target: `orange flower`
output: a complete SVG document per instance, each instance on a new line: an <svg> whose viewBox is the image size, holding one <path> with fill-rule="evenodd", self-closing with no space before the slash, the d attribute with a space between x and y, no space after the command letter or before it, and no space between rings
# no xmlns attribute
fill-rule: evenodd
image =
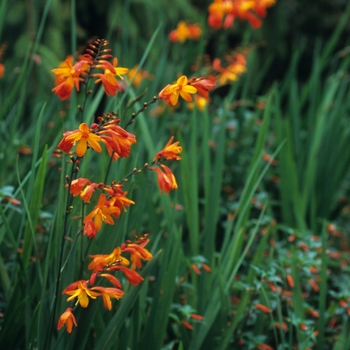
<svg viewBox="0 0 350 350"><path fill-rule="evenodd" d="M130 261L131 259L132 263L131 269L135 270L137 266L137 268L141 268L142 266L141 259L144 260L151 260L153 257L151 253L146 249L143 247L150 241L147 239L140 243L141 244L129 243L123 244L121 248L123 252L127 252L131 254Z"/></svg>
<svg viewBox="0 0 350 350"><path fill-rule="evenodd" d="M200 270L197 266L196 264L192 264L191 267L196 274L199 275L201 274Z"/></svg>
<svg viewBox="0 0 350 350"><path fill-rule="evenodd" d="M315 292L318 292L320 288L317 284L313 279L309 279L308 282L312 288Z"/></svg>
<svg viewBox="0 0 350 350"><path fill-rule="evenodd" d="M103 277L109 280L115 287L120 289L122 286L119 280L114 276L110 274L100 274L99 276Z"/></svg>
<svg viewBox="0 0 350 350"><path fill-rule="evenodd" d="M259 303L255 305L256 308L266 313L270 313L271 311L269 308L262 304L259 304Z"/></svg>
<svg viewBox="0 0 350 350"><path fill-rule="evenodd" d="M124 187L120 184L116 185L112 185L111 187L105 187L104 190L108 192L110 196L109 201L110 205L118 208L120 210L114 214L113 214L117 219L119 216L122 209L126 212L126 207L130 206L131 205L136 203L125 196L129 193L127 191L123 192L121 188Z"/></svg>
<svg viewBox="0 0 350 350"><path fill-rule="evenodd" d="M192 110L194 109L194 106L196 106L200 112L204 111L206 106L208 105L208 100L206 98L196 95L194 101L194 103L189 103L188 106L189 109Z"/></svg>
<svg viewBox="0 0 350 350"><path fill-rule="evenodd" d="M81 191L80 196L81 200L84 200L86 204L87 203L91 203L90 202L91 197L95 190L98 185L99 184L93 183L92 183L85 187L85 189Z"/></svg>
<svg viewBox="0 0 350 350"><path fill-rule="evenodd" d="M144 280L144 278L134 270L128 268L124 266L118 265L117 266L113 266L108 269L111 271L117 271L119 270L123 272L125 276L128 280L131 285L135 286L139 284L140 282Z"/></svg>
<svg viewBox="0 0 350 350"><path fill-rule="evenodd" d="M187 329L192 330L193 330L193 326L188 322L186 320L182 320L181 322Z"/></svg>
<svg viewBox="0 0 350 350"><path fill-rule="evenodd" d="M139 87L141 84L143 79L147 78L151 80L153 80L154 76L146 71L139 69L138 65L135 66L129 70L128 75L128 80L131 81L132 81L132 83L135 87Z"/></svg>
<svg viewBox="0 0 350 350"><path fill-rule="evenodd" d="M202 32L200 26L197 24L186 24L184 21L180 21L178 24L176 29L172 31L169 35L169 40L173 42L178 42L183 43L188 39L198 40Z"/></svg>
<svg viewBox="0 0 350 350"><path fill-rule="evenodd" d="M170 140L168 142L162 151L158 152L156 156L154 157L153 161L155 161L159 159L170 160L181 160L181 157L177 155L182 152L182 147L178 146L179 142L172 143L174 136L171 136Z"/></svg>
<svg viewBox="0 0 350 350"><path fill-rule="evenodd" d="M91 239L95 237L96 237L96 231L97 233L93 220L89 219L89 220L84 221L84 235L86 235Z"/></svg>
<svg viewBox="0 0 350 350"><path fill-rule="evenodd" d="M5 71L5 66L4 65L0 63L0 79L3 78Z"/></svg>
<svg viewBox="0 0 350 350"><path fill-rule="evenodd" d="M300 323L299 326L299 328L305 331L308 330L308 326L306 324L302 323Z"/></svg>
<svg viewBox="0 0 350 350"><path fill-rule="evenodd" d="M95 82L96 84L100 82L102 83L104 89L107 96L115 96L117 90L122 92L122 88L119 85L117 79L114 77L117 76L123 80L121 74L127 74L129 70L126 68L117 68L118 61L116 57L113 60L113 64L105 60L100 60L98 65L95 66L95 68L100 68L104 70L104 73L96 73L91 75L99 78Z"/></svg>
<svg viewBox="0 0 350 350"><path fill-rule="evenodd" d="M93 299L97 299L95 298L101 294L91 291L87 286L87 281L83 280L81 280L71 284L63 290L62 294L66 294L71 295L67 300L67 302L72 300L77 297L78 299L76 303L76 304L80 303L80 305L84 308L88 307L89 301L89 297Z"/></svg>
<svg viewBox="0 0 350 350"><path fill-rule="evenodd" d="M246 71L246 59L244 55L240 53L236 53L232 56L227 57L228 65L227 67L222 67L220 59L216 58L213 62L213 69L220 73L217 79L221 86L223 85L237 80L239 75L240 75Z"/></svg>
<svg viewBox="0 0 350 350"><path fill-rule="evenodd" d="M60 317L58 323L57 330L60 330L63 326L65 323L67 332L70 333L72 332L73 324L77 327L77 323L74 315L72 312L72 308L68 307L66 310Z"/></svg>
<svg viewBox="0 0 350 350"><path fill-rule="evenodd" d="M311 309L309 309L308 312L310 315L316 318L320 317L319 316L319 313L315 310Z"/></svg>
<svg viewBox="0 0 350 350"><path fill-rule="evenodd" d="M88 179L83 178L80 178L72 180L70 188L70 193L75 197L79 195L80 193L80 198L86 202L84 203L90 203L90 200L93 193L98 186L99 185L95 183L91 183Z"/></svg>
<svg viewBox="0 0 350 350"><path fill-rule="evenodd" d="M294 282L292 277L289 273L286 277L288 284L292 289L294 286Z"/></svg>
<svg viewBox="0 0 350 350"><path fill-rule="evenodd" d="M193 78L189 79L188 84L196 88L198 94L203 97L207 99L209 98L209 96L208 91L209 91L215 87L216 83L215 81L209 79L205 79L202 77L198 78Z"/></svg>
<svg viewBox="0 0 350 350"><path fill-rule="evenodd" d="M81 60L80 60L73 66L73 56L68 56L64 62L60 63L59 67L55 69L51 70L56 76L56 86L52 90L61 100L65 100L69 99L74 86L78 92L80 88L80 81L85 80L80 76L87 73L85 72L88 71L92 62L92 58L88 55L84 55Z"/></svg>
<svg viewBox="0 0 350 350"><path fill-rule="evenodd" d="M159 94L159 98L161 99L165 99L165 100L169 105L174 106L177 104L179 96L181 96L185 101L190 102L192 101L192 98L190 94L194 94L198 91L195 87L188 85L188 81L187 77L183 75L178 79L176 83L172 84L169 84L164 88L162 90Z"/></svg>
<svg viewBox="0 0 350 350"><path fill-rule="evenodd" d="M112 305L111 298L114 298L118 300L124 295L124 292L121 290L117 288L105 287L100 286L96 286L96 287L91 288L91 290L95 290L101 293L103 299L104 305L108 310L111 310L112 309Z"/></svg>
<svg viewBox="0 0 350 350"><path fill-rule="evenodd" d="M93 211L88 214L85 218L84 220L84 224L90 220L94 219L94 225L97 233L101 228L102 226L102 222L112 225L114 224L114 220L112 219L111 214L115 214L116 212L120 212L120 209L116 207L110 205L106 198L105 194L102 193L99 198L99 200ZM84 233L85 235L85 231L84 229Z"/></svg>
<svg viewBox="0 0 350 350"><path fill-rule="evenodd" d="M207 264L203 263L201 265L204 270L209 273L212 271L211 269Z"/></svg>
<svg viewBox="0 0 350 350"><path fill-rule="evenodd" d="M116 156L113 160L120 158L127 157L129 156L130 152L131 145L136 143L136 139L134 135L128 132L121 127L115 124L118 121L114 121L103 126L103 128L96 134L100 136L101 140L105 145L110 155L114 152Z"/></svg>
<svg viewBox="0 0 350 350"><path fill-rule="evenodd" d="M118 262L118 264L125 265L125 266L129 265L129 261L125 258L121 256L121 252L122 252L120 247L116 247L112 252L113 253L107 254L89 255L90 258L93 258L93 261L88 265L88 269L93 271L93 273L100 271L104 267L112 264Z"/></svg>
<svg viewBox="0 0 350 350"><path fill-rule="evenodd" d="M261 18L266 17L266 9L274 4L276 0L215 0L211 5L210 3L208 10L209 10L208 25L216 29L220 29L222 26L227 29L233 25L236 17L242 20L248 20L253 28L259 28L262 23Z"/></svg>
<svg viewBox="0 0 350 350"><path fill-rule="evenodd" d="M174 175L171 170L167 166L160 164L160 166L165 170L163 171L162 169L158 168L149 168L157 173L158 179L158 183L160 190L160 194L163 190L166 194L173 190L178 188L178 186Z"/></svg>
<svg viewBox="0 0 350 350"><path fill-rule="evenodd" d="M101 147L98 142L100 142L101 138L93 133L92 133L90 129L86 123L81 123L79 129L65 133L63 138L59 144L59 148L68 153L72 146L77 142L78 142L76 149L76 153L78 157L82 157L85 155L87 148L88 143L97 153L102 151Z"/></svg>
<svg viewBox="0 0 350 350"><path fill-rule="evenodd" d="M91 184L90 180L89 180L85 178L80 178L72 180L70 188L70 192L74 197L78 196L86 185Z"/></svg>
<svg viewBox="0 0 350 350"><path fill-rule="evenodd" d="M284 329L282 330L286 332L288 331L288 327L286 323L283 320L281 325L280 323L275 323L274 326L276 329Z"/></svg>

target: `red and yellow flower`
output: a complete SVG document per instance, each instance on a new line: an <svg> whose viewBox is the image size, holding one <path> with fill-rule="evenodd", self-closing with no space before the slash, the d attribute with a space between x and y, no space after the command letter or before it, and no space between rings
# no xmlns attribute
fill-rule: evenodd
<svg viewBox="0 0 350 350"><path fill-rule="evenodd" d="M185 101L189 102L193 101L192 100L191 94L196 94L197 90L194 86L188 85L188 79L187 77L183 75L178 79L176 83L172 84L168 84L167 86L163 88L159 94L159 98L165 100L169 105L174 106L177 104L179 96L181 96Z"/></svg>
<svg viewBox="0 0 350 350"><path fill-rule="evenodd" d="M84 55L81 60L80 60L73 66L73 56L68 56L64 62L60 63L58 68L51 70L55 75L56 77L55 87L51 90L62 100L66 100L69 99L74 86L78 92L80 89L80 82L83 81L82 75L85 75L89 70L92 63L92 58L88 55Z"/></svg>
<svg viewBox="0 0 350 350"><path fill-rule="evenodd" d="M164 148L164 149L158 152L154 158L153 161L161 159L168 160L181 160L181 158L179 155L182 151L182 147L180 146L178 141L173 143L171 142L174 140L174 136L171 136L170 140L168 142Z"/></svg>
<svg viewBox="0 0 350 350"><path fill-rule="evenodd" d="M254 28L259 28L262 24L262 18L266 16L266 9L274 4L277 0L214 0L214 2L209 5L208 9L209 13L208 22L209 26L219 30L222 26L226 29L232 26L236 18L249 21L250 25Z"/></svg>
<svg viewBox="0 0 350 350"><path fill-rule="evenodd" d="M78 299L75 304L79 304L84 308L88 307L89 302L89 297L93 299L96 299L96 297L100 296L100 293L97 293L88 288L87 283L89 281L81 280L76 282L75 282L66 287L63 291L62 294L66 294L71 296L67 299L68 302L76 298L78 298Z"/></svg>
<svg viewBox="0 0 350 350"><path fill-rule="evenodd" d="M177 42L184 43L187 39L198 40L202 32L201 27L197 24L186 24L186 22L182 21L181 20L178 24L176 29L172 31L169 35L169 40L173 42Z"/></svg>
<svg viewBox="0 0 350 350"><path fill-rule="evenodd" d="M162 164L160 164L160 168L156 168L154 167L149 169L156 171L158 178L158 185L160 189L161 194L163 190L166 194L173 190L177 189L178 187L175 176L174 175L170 168Z"/></svg>
<svg viewBox="0 0 350 350"><path fill-rule="evenodd" d="M148 250L143 247L150 241L147 239L138 244L134 243L126 243L122 245L122 250L123 252L127 252L131 254L130 261L131 259L132 263L131 269L135 270L137 266L137 268L141 268L142 266L141 260L151 260L153 257L151 253Z"/></svg>
<svg viewBox="0 0 350 350"><path fill-rule="evenodd" d="M118 300L123 297L124 293L123 291L117 288L108 287L96 286L97 287L92 287L91 290L95 290L99 292L103 299L104 305L108 310L111 310L112 309L112 305L111 298L114 298Z"/></svg>
<svg viewBox="0 0 350 350"><path fill-rule="evenodd" d="M117 58L113 58L113 64L106 60L100 60L94 68L98 68L103 69L103 73L96 73L91 75L98 78L95 82L96 84L100 82L102 83L104 89L107 96L115 96L117 90L122 92L122 89L117 81L116 76L123 80L122 74L128 74L128 68L117 67L118 62Z"/></svg>
<svg viewBox="0 0 350 350"><path fill-rule="evenodd" d="M77 323L74 315L72 312L72 308L68 307L64 313L60 316L58 323L57 330L59 330L65 325L66 325L66 329L68 333L71 333L72 331L73 325L77 326Z"/></svg>
<svg viewBox="0 0 350 350"><path fill-rule="evenodd" d="M88 269L93 271L93 273L100 271L106 266L117 262L121 265L128 266L129 262L126 258L121 255L122 251L120 247L116 247L110 254L107 254L89 255L90 258L93 258L93 261L88 265Z"/></svg>
<svg viewBox="0 0 350 350"><path fill-rule="evenodd" d="M117 124L118 120L105 124L101 129L101 130L96 133L100 138L105 145L110 155L114 152L114 160L119 158L128 157L130 152L131 145L136 143L136 136L128 132Z"/></svg>
<svg viewBox="0 0 350 350"><path fill-rule="evenodd" d="M96 232L100 231L100 230L102 226L102 222L112 225L114 224L114 221L111 215L116 215L117 211L118 212L120 213L120 209L118 207L112 206L110 204L106 198L105 194L102 193L99 198L99 200L93 211L88 214L85 218L84 221L84 225L92 220L95 228ZM84 234L88 234L85 230L85 226L84 229Z"/></svg>
<svg viewBox="0 0 350 350"><path fill-rule="evenodd" d="M87 148L87 144L97 152L101 152L102 149L98 142L102 139L97 135L90 129L86 123L81 123L78 130L71 131L64 133L63 138L60 142L58 147L67 153L68 153L75 143L78 143L76 149L76 153L78 157L82 157L85 155Z"/></svg>

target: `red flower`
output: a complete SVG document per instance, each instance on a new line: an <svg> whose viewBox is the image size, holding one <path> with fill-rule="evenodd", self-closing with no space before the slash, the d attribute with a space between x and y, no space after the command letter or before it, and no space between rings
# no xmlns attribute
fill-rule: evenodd
<svg viewBox="0 0 350 350"><path fill-rule="evenodd" d="M149 168L157 173L158 179L158 183L160 190L161 194L163 190L166 194L173 190L178 188L178 186L174 175L170 169L166 166L162 164L159 165L162 167L162 169L158 168Z"/></svg>
<svg viewBox="0 0 350 350"><path fill-rule="evenodd" d="M198 78L191 78L188 82L189 85L194 86L197 90L198 94L207 99L209 98L209 96L208 91L209 91L215 87L216 83L217 82L207 79L205 79L202 77Z"/></svg>

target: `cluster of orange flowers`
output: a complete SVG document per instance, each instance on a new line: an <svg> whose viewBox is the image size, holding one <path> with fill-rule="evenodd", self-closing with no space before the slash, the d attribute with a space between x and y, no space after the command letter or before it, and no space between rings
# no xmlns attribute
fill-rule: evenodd
<svg viewBox="0 0 350 350"><path fill-rule="evenodd" d="M112 303L111 298L118 299L122 298L124 294L121 282L112 274L116 271L121 271L132 286L138 285L144 278L135 270L142 267L141 260L152 260L152 255L145 247L150 240L145 236L135 243L127 242L116 248L109 254L89 255L94 260L89 264L88 269L93 271L89 279L76 281L65 288L62 293L69 295L67 301L69 302L76 299L75 305L79 305L84 308L88 307L90 299L95 299L102 296L104 305L108 310L112 310ZM68 307L64 313L60 316L57 329L59 330L65 325L68 333L72 332L73 325L77 326L77 324L72 307ZM96 285L96 280L106 280L114 286L112 287L105 287L100 285ZM131 267L129 269L130 261L123 256L124 252L130 254Z"/></svg>
<svg viewBox="0 0 350 350"><path fill-rule="evenodd" d="M209 80L202 77L198 78L193 78L189 79L184 75L178 78L176 83L170 84L163 88L159 94L159 98L165 100L169 105L174 106L177 104L180 95L185 101L189 102L193 101L191 95L192 95L197 93L204 98L209 99L209 91L216 85L215 81Z"/></svg>
<svg viewBox="0 0 350 350"><path fill-rule="evenodd" d="M216 76L216 80L218 83L218 85L224 85L232 82L237 80L240 75L246 71L246 58L244 54L240 53L233 53L235 54L226 56L226 61L224 66L219 58L214 59L213 63L213 67L214 71L218 73Z"/></svg>
<svg viewBox="0 0 350 350"><path fill-rule="evenodd" d="M85 205L95 201L95 206L82 218L83 234L92 240L102 228L103 224L113 225L122 212L136 203L127 197L128 192L123 189L123 183L130 176L145 170L155 171L160 191L167 193L178 188L175 176L170 168L163 163L167 161L177 161L181 159L180 155L182 148L172 135L163 149L157 153L150 164L146 163L141 169L135 169L121 181L114 180L111 184L97 183L85 177L77 177L78 169L72 172L72 178L67 176L67 188L71 197L79 197ZM64 289L63 294L69 295L68 302L77 299L75 305L79 304L84 308L88 306L90 298L94 299L101 296L107 309L112 310L111 298L120 299L124 293L121 289L121 283L111 272L122 271L129 282L133 285L140 283L143 279L135 270L142 267L141 260L152 260L152 255L145 247L149 240L145 237L135 243L128 242L117 248L109 255L90 255L93 259L88 268L93 271L89 280L78 280ZM71 55L56 68L52 70L56 77L55 87L51 90L62 100L69 99L74 88L79 91L83 83L86 87L92 78L96 84L101 82L107 96L114 96L126 87L116 79L122 79L121 74L129 73L127 68L117 68L117 59L112 56L106 40L96 40L79 59L74 65ZM132 145L136 143L136 136L126 130L127 126L133 123L138 113L142 112L148 104L144 103L144 108L137 113L133 113L132 118L124 129L120 125L121 121L114 111L97 118L97 122L89 125L82 121L77 129L65 132L58 146L59 150L71 155L73 167L82 161L89 149L101 154L104 145L112 161L129 156ZM202 77L189 79L185 76L181 76L176 83L166 85L150 103L154 103L162 99L172 106L176 105L180 95L185 101L192 102L192 95L197 93L203 98L208 99L210 90L215 86L215 82ZM74 307L68 307L59 319L58 330L65 325L68 332L72 332L73 325L77 325L73 312ZM140 71L136 65L129 76L130 81L133 77L138 85L144 77L152 78L150 74ZM95 283L97 278L109 281L114 287L105 287ZM130 263L122 254L129 253L132 264L131 269L127 267ZM87 96L91 91L86 88L85 92ZM84 111L83 105L79 110Z"/></svg>
<svg viewBox="0 0 350 350"><path fill-rule="evenodd" d="M202 34L202 30L198 24L188 24L184 21L180 21L177 26L177 28L170 32L169 36L169 40L173 42L178 42L183 43L187 40L190 39L194 40L198 40L201 34Z"/></svg>
<svg viewBox="0 0 350 350"><path fill-rule="evenodd" d="M238 18L241 20L247 20L253 28L259 28L262 24L262 20L260 20L266 16L266 9L270 7L275 4L276 0L214 0L214 2L209 5L208 9L209 13L208 22L209 26L219 30L222 26L227 29L233 25L235 19Z"/></svg>
<svg viewBox="0 0 350 350"><path fill-rule="evenodd" d="M208 19L208 25L215 29L225 28L226 29L232 27L236 18L249 21L250 25L255 29L261 27L263 18L267 15L267 9L275 4L276 0L214 0L214 2L209 5L208 10L209 14ZM169 40L172 42L177 42L184 43L187 39L198 40L203 31L198 24L189 24L184 21L179 21L176 29L172 30L169 35Z"/></svg>
<svg viewBox="0 0 350 350"><path fill-rule="evenodd" d="M60 64L58 68L52 70L56 77L55 87L52 90L61 100L65 100L69 99L74 87L79 91L81 83L87 84L89 77L96 77L95 84L102 83L104 89L107 96L115 96L117 91L123 91L116 77L123 79L121 74L127 74L129 70L126 68L117 67L118 60L110 54L111 50L110 48L103 48L109 44L106 40L96 42L90 45L86 54L82 55L78 61L73 65L73 56L68 56L65 61ZM107 60L113 58L112 63ZM96 74L91 72L97 70Z"/></svg>

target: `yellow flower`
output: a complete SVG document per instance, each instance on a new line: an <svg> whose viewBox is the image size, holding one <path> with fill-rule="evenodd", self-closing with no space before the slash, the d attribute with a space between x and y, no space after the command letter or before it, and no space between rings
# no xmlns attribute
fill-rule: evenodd
<svg viewBox="0 0 350 350"><path fill-rule="evenodd" d="M96 299L97 296L100 296L100 293L97 293L90 290L87 286L87 281L81 280L71 284L63 290L62 294L66 294L71 295L67 300L68 302L72 300L77 297L78 299L76 303L76 304L80 303L80 305L84 308L88 307L89 302L89 298L87 297L91 297L92 299Z"/></svg>
<svg viewBox="0 0 350 350"><path fill-rule="evenodd" d="M198 91L195 87L188 85L187 86L188 78L184 75L179 78L175 84L170 84L165 87L159 94L160 99L165 99L166 102L171 105L174 106L178 103L179 94L185 101L190 102L192 101L192 98L190 94L194 94Z"/></svg>
<svg viewBox="0 0 350 350"><path fill-rule="evenodd" d="M64 141L68 144L69 143L74 144L78 142L76 149L76 153L78 157L82 157L85 155L87 148L87 143L96 151L101 153L102 149L98 142L101 141L101 138L90 131L89 127L85 122L79 125L79 129L72 132L68 135L64 137L60 144Z"/></svg>

